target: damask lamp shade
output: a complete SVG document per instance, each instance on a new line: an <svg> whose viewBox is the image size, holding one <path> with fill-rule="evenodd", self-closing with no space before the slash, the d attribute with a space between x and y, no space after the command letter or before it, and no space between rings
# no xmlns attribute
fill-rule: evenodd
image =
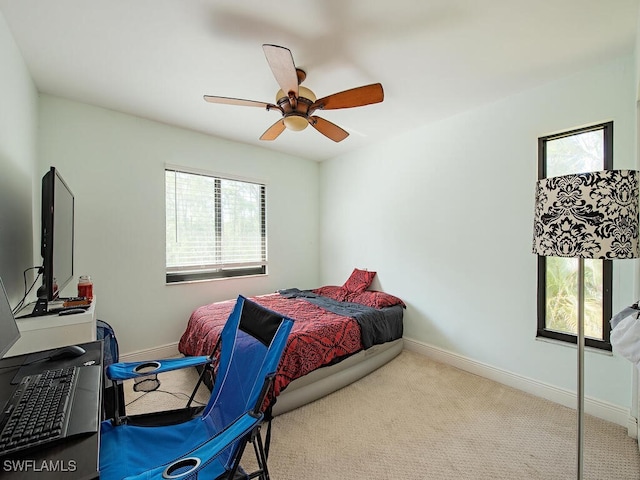
<svg viewBox="0 0 640 480"><path fill-rule="evenodd" d="M638 239L638 172L633 170L608 170L546 178L537 182L534 227L533 253L543 256L550 256L597 259L624 259L635 258L640 255Z"/></svg>
<svg viewBox="0 0 640 480"><path fill-rule="evenodd" d="M577 479L583 479L584 404L584 259L630 259L640 256L638 236L638 172L633 170L608 170L602 171L552 177L539 180L536 185L536 195L533 242L533 253L537 255L578 258L578 333L577 337L578 351L577 411L578 415L577 444Z"/></svg>

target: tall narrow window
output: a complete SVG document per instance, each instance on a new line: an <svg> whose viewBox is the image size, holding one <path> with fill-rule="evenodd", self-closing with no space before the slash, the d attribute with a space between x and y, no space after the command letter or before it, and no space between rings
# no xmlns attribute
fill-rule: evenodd
<svg viewBox="0 0 640 480"><path fill-rule="evenodd" d="M613 123L610 122L544 137L538 138L539 160L538 178L543 178L569 174L612 169L613 165ZM538 324L537 335L576 344L578 314L577 295L577 271L578 259L559 257L538 257ZM585 270L584 275L585 295L584 304L586 345L611 351L609 322L612 312L612 262L608 260L593 260L585 259Z"/></svg>
<svg viewBox="0 0 640 480"><path fill-rule="evenodd" d="M265 274L267 265L266 232L266 187L262 184L167 168L165 172L166 192L166 279L167 283L226 277Z"/></svg>

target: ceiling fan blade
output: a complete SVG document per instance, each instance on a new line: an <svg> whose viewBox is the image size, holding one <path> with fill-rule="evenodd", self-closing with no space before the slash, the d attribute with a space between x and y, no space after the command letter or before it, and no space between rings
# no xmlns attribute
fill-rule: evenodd
<svg viewBox="0 0 640 480"><path fill-rule="evenodd" d="M344 130L340 127L331 122L324 119L320 117L315 116L311 116L310 119L311 119L310 124L318 131L330 139L336 142L340 142L349 136L349 133Z"/></svg>
<svg viewBox="0 0 640 480"><path fill-rule="evenodd" d="M347 108L357 107L382 102L384 98L384 93L381 83L374 84L358 87L330 95L317 100L310 108L310 110L323 109L323 110Z"/></svg>
<svg viewBox="0 0 640 480"><path fill-rule="evenodd" d="M285 126L282 118L272 125L264 132L260 138L260 140L264 140L269 141L274 140L285 130Z"/></svg>
<svg viewBox="0 0 640 480"><path fill-rule="evenodd" d="M289 92L293 92L296 98L298 97L298 78L293 58L290 50L284 47L268 44L263 44L263 49L268 63L278 84L285 94L289 95Z"/></svg>
<svg viewBox="0 0 640 480"><path fill-rule="evenodd" d="M226 97L204 95L204 100L211 103L225 104L234 105L247 106L260 107L268 109L273 108L278 108L277 106L272 104L263 102L248 100Z"/></svg>

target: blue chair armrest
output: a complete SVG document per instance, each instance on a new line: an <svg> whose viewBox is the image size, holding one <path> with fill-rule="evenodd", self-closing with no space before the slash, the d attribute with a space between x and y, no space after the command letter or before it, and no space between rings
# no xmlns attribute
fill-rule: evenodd
<svg viewBox="0 0 640 480"><path fill-rule="evenodd" d="M108 366L106 370L107 377L112 380L125 380L139 377L147 375L154 374L196 366L205 364L209 362L209 356L198 356L194 357L189 357L158 360L135 362L127 362L115 363Z"/></svg>

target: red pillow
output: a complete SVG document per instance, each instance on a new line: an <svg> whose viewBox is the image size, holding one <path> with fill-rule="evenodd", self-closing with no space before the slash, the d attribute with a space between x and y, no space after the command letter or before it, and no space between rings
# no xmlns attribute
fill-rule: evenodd
<svg viewBox="0 0 640 480"><path fill-rule="evenodd" d="M352 293L356 293L364 291L370 286L377 272L362 270L354 268L353 272L343 286L346 291Z"/></svg>
<svg viewBox="0 0 640 480"><path fill-rule="evenodd" d="M403 301L399 298L387 293L378 291L368 290L362 292L350 294L348 299L349 301L365 305L374 308L379 309L396 305L402 305L403 308L407 308Z"/></svg>
<svg viewBox="0 0 640 480"><path fill-rule="evenodd" d="M329 285L327 286L323 286L312 290L313 293L330 298L337 301L345 301L348 293L343 287L339 286L333 286Z"/></svg>

